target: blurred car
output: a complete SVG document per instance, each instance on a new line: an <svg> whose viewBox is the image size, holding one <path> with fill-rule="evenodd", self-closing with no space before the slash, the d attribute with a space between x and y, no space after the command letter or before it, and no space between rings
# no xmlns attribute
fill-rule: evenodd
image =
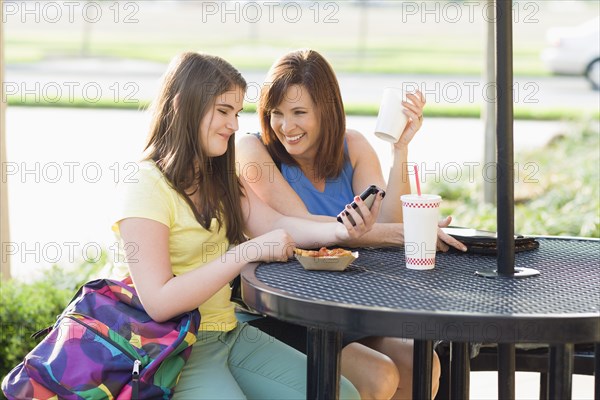
<svg viewBox="0 0 600 400"><path fill-rule="evenodd" d="M600 87L600 16L580 25L572 27L560 27L550 28L546 33L547 47L542 53L541 58L547 68L552 72L557 74L582 75L586 77L594 89L598 90Z"/></svg>

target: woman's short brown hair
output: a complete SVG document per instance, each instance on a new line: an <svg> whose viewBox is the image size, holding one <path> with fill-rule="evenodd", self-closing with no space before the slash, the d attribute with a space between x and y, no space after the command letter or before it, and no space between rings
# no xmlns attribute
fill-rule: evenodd
<svg viewBox="0 0 600 400"><path fill-rule="evenodd" d="M284 147L278 139L270 125L271 111L281 103L289 86L300 85L308 91L317 110L321 132L321 141L317 150L314 167L317 178L337 178L341 173L344 162L345 113L338 82L332 67L322 55L313 50L298 50L286 54L274 63L269 72L258 103L258 112L261 123L263 141L274 160L288 164L297 165L295 161L287 152Z"/></svg>

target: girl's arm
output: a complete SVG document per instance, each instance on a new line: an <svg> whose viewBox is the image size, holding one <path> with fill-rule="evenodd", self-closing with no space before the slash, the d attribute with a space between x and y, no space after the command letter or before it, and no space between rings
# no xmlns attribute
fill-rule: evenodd
<svg viewBox="0 0 600 400"><path fill-rule="evenodd" d="M125 218L118 223L122 240L126 244L134 244L125 246L127 261L131 275L145 309L153 319L160 322L195 308L202 304L240 273L242 267L251 262L287 260L292 254L295 244L306 247L314 247L325 246L354 239L371 229L381 204L381 197L375 200L371 212L361 200L357 203L363 217L354 209L347 210L356 222L356 226L351 225L347 216L343 216L343 225L337 222L321 223L284 216L262 202L250 188L245 185L244 190L246 196L241 200L247 231L251 239L228 251L222 256L194 270L178 276L173 276L169 253L169 228L161 222L145 218Z"/></svg>
<svg viewBox="0 0 600 400"><path fill-rule="evenodd" d="M169 227L159 222L144 218L125 218L118 223L123 242L130 245L125 246L128 266L135 286L145 309L153 320L162 322L182 313L197 308L221 289L240 273L241 269L249 263L256 262L286 261L292 256L295 243L291 235L285 231L290 231L297 242L306 246L313 244L320 246L328 245L343 238L349 239L368 229L368 224L364 224L349 235L344 225L337 223L323 224L286 217L275 217L273 213L261 208L260 204L254 201L253 214L248 220L255 237L229 250L222 256L194 270L178 276L173 276L169 253Z"/></svg>
<svg viewBox="0 0 600 400"><path fill-rule="evenodd" d="M241 268L249 262L272 261L266 257L270 254L266 251L254 251L258 248L266 249L266 243L278 241L290 243L291 239L280 232L271 233L242 244L229 251L222 256L190 272L174 277L169 256L169 227L159 222L144 218L125 218L119 222L120 233L126 249L126 256L132 278L144 307L152 319L161 322L198 307L240 273Z"/></svg>

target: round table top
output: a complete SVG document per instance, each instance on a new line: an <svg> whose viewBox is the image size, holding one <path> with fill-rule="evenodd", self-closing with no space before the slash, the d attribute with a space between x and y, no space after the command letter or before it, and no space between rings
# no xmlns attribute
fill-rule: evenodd
<svg viewBox="0 0 600 400"><path fill-rule="evenodd" d="M496 256L454 252L437 253L435 269L422 271L405 269L404 248L360 249L358 258L343 272L319 271L305 271L298 261L263 264L245 269L242 274L243 298L249 306L263 313L291 322L332 330L339 330L375 335L407 337L419 339L460 341L561 343L600 342L600 241L571 238L539 238L540 246L537 250L515 253L515 267L534 268L540 272L539 276L524 278L505 277L487 278L474 275L476 270L496 268Z"/></svg>

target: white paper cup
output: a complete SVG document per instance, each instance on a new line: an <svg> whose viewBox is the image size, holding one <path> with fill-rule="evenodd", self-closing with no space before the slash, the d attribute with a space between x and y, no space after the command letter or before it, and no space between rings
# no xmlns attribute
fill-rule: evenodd
<svg viewBox="0 0 600 400"><path fill-rule="evenodd" d="M410 269L425 270L433 269L435 266L435 261L439 212L439 208L442 198L438 195L423 194L420 196L415 194L401 195L403 214L405 249L406 267Z"/></svg>
<svg viewBox="0 0 600 400"><path fill-rule="evenodd" d="M399 139L407 124L408 118L403 111L404 108L402 104L404 94L402 90L398 88L385 88L383 94L376 123L375 134L379 138L392 143L396 143Z"/></svg>

